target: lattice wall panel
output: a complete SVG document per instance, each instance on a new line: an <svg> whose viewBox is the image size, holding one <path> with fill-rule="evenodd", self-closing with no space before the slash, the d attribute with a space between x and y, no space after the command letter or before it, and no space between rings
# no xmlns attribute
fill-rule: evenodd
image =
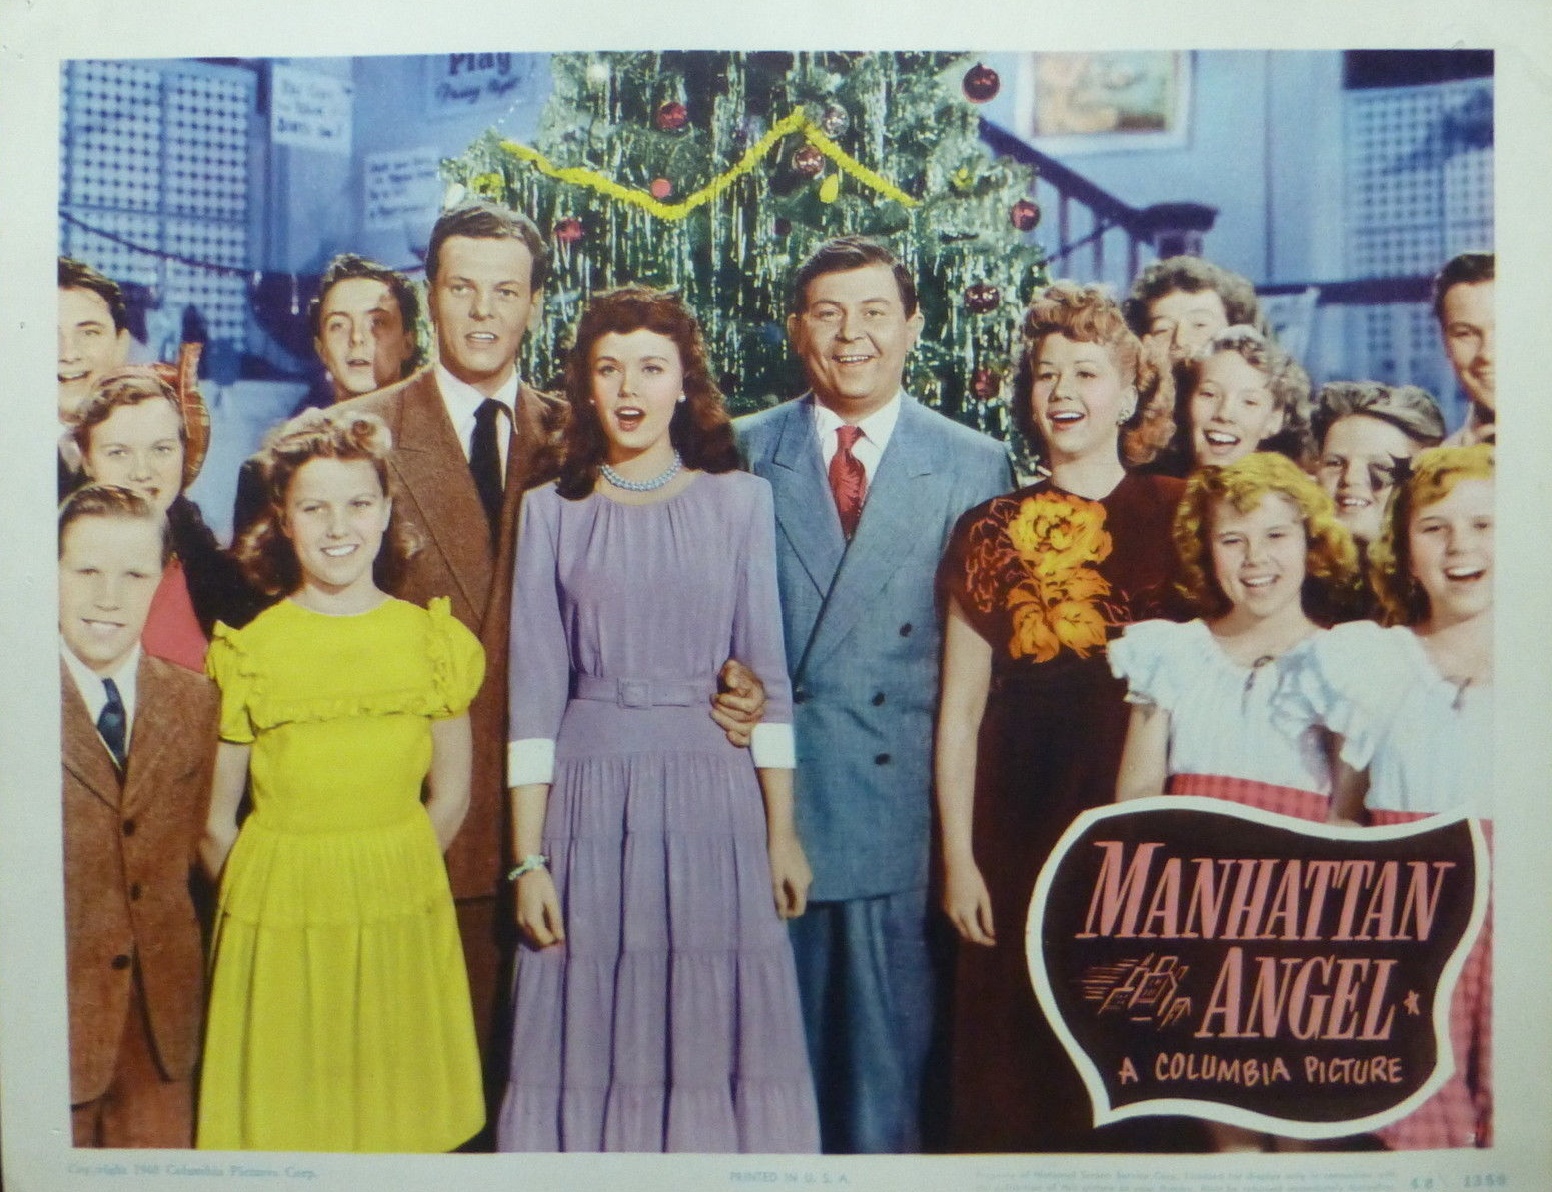
<svg viewBox="0 0 1552 1192"><path fill-rule="evenodd" d="M76 220L61 220L61 248L120 281L144 283L160 295L164 307L176 312L192 303L200 312L212 337L245 344L248 332L247 274L251 261L248 245L248 139L254 99L253 77L246 71L208 72L132 63L81 61L64 67L61 139L61 207ZM222 272L190 262L231 267L242 272Z"/></svg>
<svg viewBox="0 0 1552 1192"><path fill-rule="evenodd" d="M247 217L247 140L249 113L252 105L250 80L171 75L167 76L166 117L169 137L165 205L170 214L212 217L243 225Z"/></svg>
<svg viewBox="0 0 1552 1192"><path fill-rule="evenodd" d="M1355 276L1402 276L1431 273L1459 250L1491 246L1493 231L1493 188L1491 134L1485 122L1491 120L1492 80L1481 79L1439 85L1349 92L1347 99L1347 159L1350 265Z"/></svg>
<svg viewBox="0 0 1552 1192"><path fill-rule="evenodd" d="M1431 276L1453 255L1469 249L1493 248L1492 79L1474 79L1437 85L1349 92L1346 97L1349 273L1355 277ZM1443 357L1432 312L1425 303L1356 308L1345 319L1351 371L1383 382L1419 384L1448 401L1456 383Z"/></svg>

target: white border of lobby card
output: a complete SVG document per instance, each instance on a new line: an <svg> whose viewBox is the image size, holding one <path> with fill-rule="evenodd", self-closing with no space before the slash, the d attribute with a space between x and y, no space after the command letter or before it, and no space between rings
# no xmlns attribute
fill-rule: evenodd
<svg viewBox="0 0 1552 1192"><path fill-rule="evenodd" d="M439 13L418 0L255 0L0 0L0 359L6 360L7 424L24 445L0 473L0 656L7 664L0 695L0 1096L6 1181L14 1192L61 1188L200 1188L550 1189L935 1188L1017 1192L1254 1188L1384 1192L1543 1187L1552 1159L1544 1128L1552 1102L1552 1019L1544 1006L1552 965L1545 924L1552 921L1552 819L1544 814L1552 735L1544 730L1552 669L1552 563L1545 460L1552 449L1552 409L1531 347L1545 343L1542 278L1552 273L1552 240L1543 211L1545 149L1552 126L1552 10L1539 0L1414 0L1410 4L1315 0L1296 6L1273 0L1095 0L1059 6L1038 0L979 0L948 23L940 0L792 0L755 6L696 0L586 0L557 6L478 0ZM58 62L73 57L313 56L445 52L492 48L549 51L582 47L883 48L944 47L1019 49L1466 47L1496 48L1498 233L1504 266L1501 388L1529 396L1506 411L1500 506L1507 511L1506 551L1500 553L1497 889L1497 1145L1492 1151L1232 1156L657 1157L607 1156L375 1156L73 1151L69 1145L65 1048L52 504L54 420L43 394L53 388L51 273L57 240Z"/></svg>

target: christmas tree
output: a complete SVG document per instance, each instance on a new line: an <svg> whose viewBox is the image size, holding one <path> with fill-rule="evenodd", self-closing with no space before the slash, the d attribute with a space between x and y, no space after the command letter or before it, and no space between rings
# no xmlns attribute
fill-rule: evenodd
<svg viewBox="0 0 1552 1192"><path fill-rule="evenodd" d="M591 293L630 281L677 289L700 318L730 409L743 413L802 392L803 375L786 348L784 322L791 273L816 245L834 235L865 234L886 242L917 279L926 325L907 377L907 386L936 409L1005 440L1013 435L1004 402L1022 307L1045 278L1043 253L1030 234L1038 220L1028 167L989 158L980 139L977 105L997 93L997 75L970 57L952 54L762 53L560 53L551 62L554 87L532 147L488 135L443 167L454 189L481 194L531 214L552 239L554 272L546 299L543 334L528 336L524 372L542 382L557 376L569 333Z"/></svg>

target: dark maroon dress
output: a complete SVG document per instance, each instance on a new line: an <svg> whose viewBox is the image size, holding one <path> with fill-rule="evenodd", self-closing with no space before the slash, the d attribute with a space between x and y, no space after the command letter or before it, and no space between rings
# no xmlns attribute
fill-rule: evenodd
<svg viewBox="0 0 1552 1192"><path fill-rule="evenodd" d="M1132 621L1181 613L1171 585L1176 566L1170 527L1184 484L1171 476L1128 474L1102 502L1076 497L1044 481L971 509L960 520L940 568L940 584L994 651L992 683L980 734L973 834L974 855L989 889L998 943L992 948L961 944L953 993L951 1147L980 1152L1199 1149L1197 1129L1179 1119L1144 1119L1094 1130L1088 1096L1037 1003L1024 957L1025 923L1038 871L1059 837L1080 811L1112 802L1129 716L1125 683L1110 675L1105 644Z"/></svg>

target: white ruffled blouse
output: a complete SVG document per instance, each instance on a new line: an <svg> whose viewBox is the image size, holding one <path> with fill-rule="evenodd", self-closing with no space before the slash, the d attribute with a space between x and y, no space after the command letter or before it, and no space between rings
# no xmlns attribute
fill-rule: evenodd
<svg viewBox="0 0 1552 1192"><path fill-rule="evenodd" d="M1331 766L1313 717L1289 729L1274 717L1274 701L1292 671L1323 634L1318 632L1280 656L1255 667L1241 665L1228 656L1203 620L1180 623L1152 619L1131 625L1108 646L1112 672L1129 683L1128 702L1153 704L1170 714L1168 773L1212 775L1250 780L1329 795L1332 788Z"/></svg>

